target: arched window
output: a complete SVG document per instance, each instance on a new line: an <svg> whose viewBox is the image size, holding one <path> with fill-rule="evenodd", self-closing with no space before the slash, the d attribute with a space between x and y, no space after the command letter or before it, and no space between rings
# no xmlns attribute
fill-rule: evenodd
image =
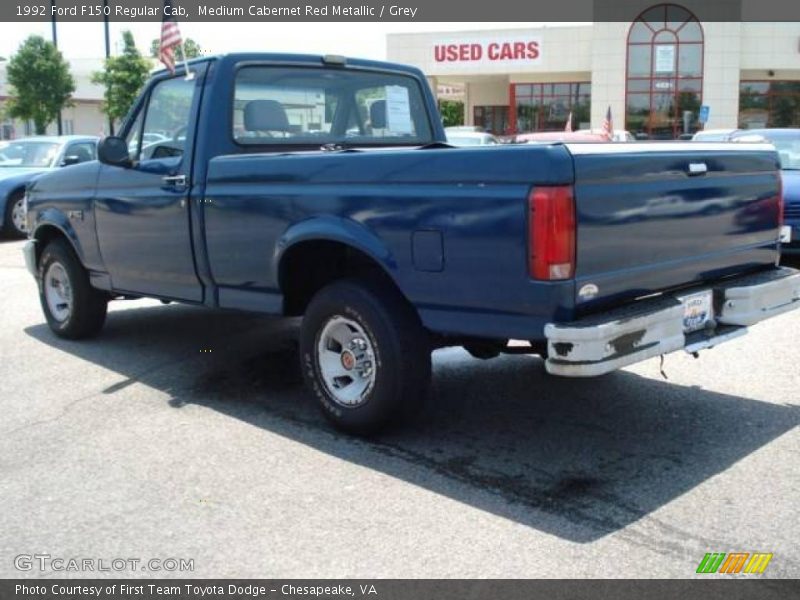
<svg viewBox="0 0 800 600"><path fill-rule="evenodd" d="M644 11L633 23L629 31L627 45L626 102L626 129L635 134L645 134L652 139L673 139L684 133L692 133L699 128L698 115L702 100L703 82L703 30L697 18L685 8L672 4L662 4Z"/></svg>

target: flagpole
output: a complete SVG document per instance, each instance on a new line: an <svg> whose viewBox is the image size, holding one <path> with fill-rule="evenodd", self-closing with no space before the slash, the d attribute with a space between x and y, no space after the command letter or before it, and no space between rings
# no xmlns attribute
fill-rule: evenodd
<svg viewBox="0 0 800 600"><path fill-rule="evenodd" d="M188 81L194 79L194 72L190 71L184 45L183 36L181 35L180 47L184 65L186 71L185 78Z"/></svg>

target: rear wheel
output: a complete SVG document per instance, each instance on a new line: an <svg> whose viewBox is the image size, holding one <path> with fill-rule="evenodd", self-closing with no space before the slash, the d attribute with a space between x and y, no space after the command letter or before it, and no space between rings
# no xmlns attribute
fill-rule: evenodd
<svg viewBox="0 0 800 600"><path fill-rule="evenodd" d="M4 222L4 229L10 237L22 238L27 236L27 229L26 216L24 208L24 192L18 192L11 195L7 201Z"/></svg>
<svg viewBox="0 0 800 600"><path fill-rule="evenodd" d="M394 290L376 282L344 280L323 288L312 300L304 316L300 339L302 368L307 384L319 402L327 418L340 429L357 434L367 434L375 432L392 422L414 414L424 400L431 375L431 349L428 337L412 307Z"/></svg>
<svg viewBox="0 0 800 600"><path fill-rule="evenodd" d="M63 240L56 240L49 243L42 252L39 262L40 302L49 326L58 336L70 339L77 339L95 336L101 329L105 320L107 309L107 296L90 286L88 273L81 264L72 248Z"/></svg>

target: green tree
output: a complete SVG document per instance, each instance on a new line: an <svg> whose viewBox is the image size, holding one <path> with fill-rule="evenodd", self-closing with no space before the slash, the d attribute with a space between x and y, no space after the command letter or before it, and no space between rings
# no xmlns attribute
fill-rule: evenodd
<svg viewBox="0 0 800 600"><path fill-rule="evenodd" d="M150 61L141 55L136 47L132 33L126 30L122 32L124 45L123 53L119 56L109 57L105 62L105 70L92 74L92 81L97 84L102 84L105 88L104 100L102 109L112 120L121 120L127 114L148 78L151 66Z"/></svg>
<svg viewBox="0 0 800 600"><path fill-rule="evenodd" d="M186 38L183 42L183 47L186 54L186 59L196 58L202 55L202 48L197 42L190 38ZM157 38L152 40L150 47L150 56L157 59L160 45L160 39ZM176 59L182 60L183 56L180 54L180 50L176 50Z"/></svg>
<svg viewBox="0 0 800 600"><path fill-rule="evenodd" d="M439 108L443 121L444 127L463 125L464 121L464 105L462 102L449 100L439 100Z"/></svg>
<svg viewBox="0 0 800 600"><path fill-rule="evenodd" d="M13 118L33 121L36 133L40 135L45 133L48 125L57 118L59 111L70 104L71 95L75 90L75 83L69 71L69 65L54 45L40 36L32 35L25 40L10 60L7 67L7 79L12 89L8 109L8 115Z"/></svg>

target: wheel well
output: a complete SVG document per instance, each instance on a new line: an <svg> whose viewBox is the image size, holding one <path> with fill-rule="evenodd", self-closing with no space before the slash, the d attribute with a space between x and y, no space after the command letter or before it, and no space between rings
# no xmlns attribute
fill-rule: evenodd
<svg viewBox="0 0 800 600"><path fill-rule="evenodd" d="M36 229L33 238L37 241L36 248L36 253L37 263L43 249L52 241L60 238L65 240L72 249L72 244L64 232L54 225L43 225Z"/></svg>
<svg viewBox="0 0 800 600"><path fill-rule="evenodd" d="M374 258L351 246L340 242L325 240L315 240L297 244L288 250L280 262L279 271L279 284L284 296L284 314L293 316L302 315L311 299L323 287L336 280L349 277L360 277L378 281L383 285L390 286L402 294L394 281Z"/></svg>

